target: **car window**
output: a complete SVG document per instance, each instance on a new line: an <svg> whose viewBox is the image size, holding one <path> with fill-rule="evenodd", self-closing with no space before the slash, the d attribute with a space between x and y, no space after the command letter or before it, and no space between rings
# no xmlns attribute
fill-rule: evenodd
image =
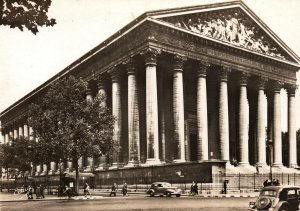
<svg viewBox="0 0 300 211"><path fill-rule="evenodd" d="M296 193L295 189L291 189L287 191L287 199L295 199L296 197Z"/></svg>
<svg viewBox="0 0 300 211"><path fill-rule="evenodd" d="M295 190L297 191L298 198L300 195L300 189Z"/></svg>
<svg viewBox="0 0 300 211"><path fill-rule="evenodd" d="M157 186L155 185L157 184L152 184L151 186L152 188Z"/></svg>
<svg viewBox="0 0 300 211"><path fill-rule="evenodd" d="M275 197L276 195L276 191L274 190L266 190L262 192L261 195L264 196L270 196Z"/></svg>

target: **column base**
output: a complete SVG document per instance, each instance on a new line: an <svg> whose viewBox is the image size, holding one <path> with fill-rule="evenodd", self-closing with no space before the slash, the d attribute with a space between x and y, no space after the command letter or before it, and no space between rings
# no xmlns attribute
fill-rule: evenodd
<svg viewBox="0 0 300 211"><path fill-rule="evenodd" d="M55 174L55 170L49 170L48 175L54 175Z"/></svg>
<svg viewBox="0 0 300 211"><path fill-rule="evenodd" d="M40 176L47 175L47 172L46 171L42 171L40 174Z"/></svg>
<svg viewBox="0 0 300 211"><path fill-rule="evenodd" d="M284 167L282 163L273 163L272 167L277 168L283 168Z"/></svg>
<svg viewBox="0 0 300 211"><path fill-rule="evenodd" d="M87 167L84 169L84 172L91 172L93 168L94 167L89 166L85 166Z"/></svg>
<svg viewBox="0 0 300 211"><path fill-rule="evenodd" d="M135 161L131 160L133 161L129 161L127 165L124 166L124 168L132 168L140 166L140 162L139 161Z"/></svg>
<svg viewBox="0 0 300 211"><path fill-rule="evenodd" d="M99 171L107 170L109 168L108 165L109 164L101 164L94 170Z"/></svg>
<svg viewBox="0 0 300 211"><path fill-rule="evenodd" d="M298 165L296 164L289 164L289 168L298 168Z"/></svg>
<svg viewBox="0 0 300 211"><path fill-rule="evenodd" d="M109 170L118 169L123 167L124 165L123 164L118 162L119 163L116 162L112 164L113 165L109 167Z"/></svg>
<svg viewBox="0 0 300 211"><path fill-rule="evenodd" d="M182 163L187 162L183 159L176 159L172 161L175 163Z"/></svg>
<svg viewBox="0 0 300 211"><path fill-rule="evenodd" d="M144 164L143 165L143 166L147 166L160 165L161 163L162 162L158 159L147 159L146 163Z"/></svg>
<svg viewBox="0 0 300 211"><path fill-rule="evenodd" d="M238 165L238 167L242 167L243 168L247 167L251 167L249 163L247 162L239 162Z"/></svg>

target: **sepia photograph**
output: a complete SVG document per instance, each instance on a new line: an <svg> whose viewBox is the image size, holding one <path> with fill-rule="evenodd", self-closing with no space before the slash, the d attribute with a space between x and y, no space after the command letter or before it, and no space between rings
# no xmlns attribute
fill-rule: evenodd
<svg viewBox="0 0 300 211"><path fill-rule="evenodd" d="M244 210L295 211L300 210L300 47L299 0L109 0L1 0L0 20L0 210L153 210L171 210L240 211Z"/></svg>

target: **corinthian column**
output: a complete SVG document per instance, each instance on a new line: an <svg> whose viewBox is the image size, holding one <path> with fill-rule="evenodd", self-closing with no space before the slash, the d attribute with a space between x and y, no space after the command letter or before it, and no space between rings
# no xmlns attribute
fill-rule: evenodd
<svg viewBox="0 0 300 211"><path fill-rule="evenodd" d="M94 159L90 157L86 157L88 158L83 158L84 160L86 159L87 161L87 165L85 171L91 171L94 165ZM92 91L89 89L87 89L86 92L86 101L88 102L92 102L93 100ZM67 163L66 167L67 171L69 171L70 165L73 165L68 163Z"/></svg>
<svg viewBox="0 0 300 211"><path fill-rule="evenodd" d="M115 118L115 120L113 128L113 140L117 142L116 143L120 145L121 141L121 132L122 128L121 115L121 98L120 91L121 93L120 86L120 73L118 68L116 67L115 67L109 71L112 77L112 113ZM114 152L113 155L113 166L110 168L117 168L119 164L120 159L119 158L119 153L121 152Z"/></svg>
<svg viewBox="0 0 300 211"><path fill-rule="evenodd" d="M100 106L105 107L107 106L107 93L106 93L104 77L105 76L101 75L98 78L97 82L98 90L98 97L103 100L100 105ZM99 157L95 159L97 159L97 163L98 165L97 170L103 170L107 167L107 163L108 159L107 160L107 155L102 155Z"/></svg>
<svg viewBox="0 0 300 211"><path fill-rule="evenodd" d="M156 69L157 61L156 59L158 54L160 54L160 50L152 48L148 48L142 53L145 57L146 73L146 121L147 143L147 158L146 165L156 164L160 163L159 156L159 149L158 128L158 112L157 89L157 78Z"/></svg>
<svg viewBox="0 0 300 211"><path fill-rule="evenodd" d="M296 85L290 85L287 87L288 95L288 127L289 147L289 167L294 168L298 166L297 163L297 148L296 131L296 127L295 129L296 123L296 118L295 101L295 97Z"/></svg>
<svg viewBox="0 0 300 211"><path fill-rule="evenodd" d="M229 161L229 119L228 114L228 91L227 87L228 75L231 69L224 67L221 70L220 75L220 79L219 108L219 125L220 145L220 159L222 160Z"/></svg>
<svg viewBox="0 0 300 211"><path fill-rule="evenodd" d="M208 133L207 106L207 97L206 80L207 68L211 65L205 62L201 62L198 71L197 93L197 116L198 138L198 152L197 156L199 161L202 160L208 160Z"/></svg>
<svg viewBox="0 0 300 211"><path fill-rule="evenodd" d="M240 152L240 160L239 165L249 165L249 154L248 150L249 130L249 112L247 96L247 79L248 81L249 74L245 73L242 73L240 80L240 90L239 111L239 132Z"/></svg>
<svg viewBox="0 0 300 211"><path fill-rule="evenodd" d="M264 101L265 103L265 95L264 93L266 80L268 79L260 77L258 81L258 91L257 110L257 132L256 137L258 145L258 160L257 165L260 166L266 166L266 132L264 123L265 123L267 115L265 108Z"/></svg>
<svg viewBox="0 0 300 211"><path fill-rule="evenodd" d="M138 165L140 161L140 141L139 120L138 98L137 82L136 79L136 70L133 63L132 59L130 59L126 62L126 66L128 78L128 137L129 145L128 143L129 153L129 162L127 166L127 167L132 166Z"/></svg>
<svg viewBox="0 0 300 211"><path fill-rule="evenodd" d="M173 103L174 125L174 141L177 147L175 150L174 161L177 162L184 162L185 160L185 153L184 132L184 107L183 86L183 78L182 74L183 70L183 64L186 59L185 57L179 55L175 55L174 57L173 74Z"/></svg>
<svg viewBox="0 0 300 211"><path fill-rule="evenodd" d="M274 148L274 162L273 166L278 167L279 167L283 166L282 161L282 148L281 121L281 110L280 95L280 91L282 87L282 83L277 81L274 84L274 93L273 104L274 102L273 109L273 128Z"/></svg>

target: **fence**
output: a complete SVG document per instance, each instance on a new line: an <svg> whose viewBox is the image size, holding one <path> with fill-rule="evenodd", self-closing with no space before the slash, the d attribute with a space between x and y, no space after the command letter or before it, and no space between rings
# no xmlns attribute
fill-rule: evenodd
<svg viewBox="0 0 300 211"><path fill-rule="evenodd" d="M223 184L225 180L229 181L227 188L228 192L236 192L238 193L259 191L263 186L264 181L269 178L269 174L260 174L254 173L252 174L228 174L224 175L220 174L212 174L214 183L207 183L201 182L201 178L196 175L192 175L195 181L198 185L199 192L204 194L217 193L221 193L223 188ZM93 177L80 179L79 184L79 188L82 189L85 182L89 183L92 189L109 189L114 182L120 189L125 182L128 184L128 188L137 191L144 191L150 187L151 183L159 181L168 182L175 186L187 191L190 189L192 181L188 181L183 177L166 176L162 177L158 175L153 175L150 177L141 177L133 175L131 177L115 178L101 178ZM272 178L279 181L280 185L295 185L300 186L300 174L294 173L273 173ZM17 187L22 187L28 185L29 181L20 180L16 181L12 180L1 180L1 189L9 189L13 190ZM37 178L33 178L35 184L42 184L48 192L54 189L56 189L59 184L59 180L52 181L50 177L39 181Z"/></svg>

